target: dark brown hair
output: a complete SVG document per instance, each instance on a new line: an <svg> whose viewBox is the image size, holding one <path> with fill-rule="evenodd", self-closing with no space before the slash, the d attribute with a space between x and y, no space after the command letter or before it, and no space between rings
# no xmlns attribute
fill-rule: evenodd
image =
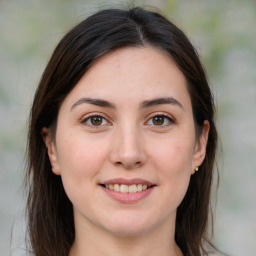
<svg viewBox="0 0 256 256"><path fill-rule="evenodd" d="M210 129L205 160L196 174L192 175L188 190L182 202L177 211L175 238L178 245L185 256L191 256L208 255L209 249L215 249L210 241L208 232L210 207L210 198L217 140L217 134L214 122L214 105L211 92L209 88L206 76L196 51L182 31L160 14L139 8L134 8L129 10L110 9L101 11L84 20L65 35L56 48L43 74L36 92L30 116L28 143L28 167L26 177L26 182L28 190L27 208L30 248L36 256L67 256L75 236L72 205L65 193L60 177L53 174L45 145L41 133L42 127L51 127L55 131L59 108L65 98L95 61L102 56L115 49L123 47L141 47L148 45L162 49L174 60L186 78L192 104L196 132L199 136L205 119L210 122Z"/></svg>

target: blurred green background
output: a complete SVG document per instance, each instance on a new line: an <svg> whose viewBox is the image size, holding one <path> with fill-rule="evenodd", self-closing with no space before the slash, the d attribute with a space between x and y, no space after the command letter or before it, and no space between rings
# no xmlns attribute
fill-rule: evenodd
<svg viewBox="0 0 256 256"><path fill-rule="evenodd" d="M256 248L256 106L256 0L207 0L203 1L195 0L169 1L165 0L151 1L133 1L134 5L147 6L155 6L184 30L198 50L207 71L209 79L217 104L217 122L222 144L222 151L219 155L219 166L221 179L215 213L215 243L224 251L233 256L254 256ZM72 27L84 18L102 8L115 7L124 7L132 1L48 0L0 0L0 7L0 251L2 256L13 255L25 255L23 242L24 238L24 198L22 186L25 162L26 134L28 115L36 86L52 51L61 37ZM10 238L12 234L12 244Z"/></svg>

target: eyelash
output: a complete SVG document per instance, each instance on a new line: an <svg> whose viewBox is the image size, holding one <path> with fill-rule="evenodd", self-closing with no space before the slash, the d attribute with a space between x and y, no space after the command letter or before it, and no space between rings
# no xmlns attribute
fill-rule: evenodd
<svg viewBox="0 0 256 256"><path fill-rule="evenodd" d="M147 125L153 126L158 128L165 127L175 123L175 120L170 116L166 114L158 113L153 115L144 123ZM96 129L102 127L102 126L111 125L111 124L103 115L99 114L91 114L93 115L86 116L82 121L82 123L88 126ZM163 118L163 124L154 124L153 121L154 118ZM95 125L91 122L93 122L93 118L100 118L101 123L99 125ZM151 119L151 124L150 122ZM103 125L102 123L103 121ZM89 122L91 123L88 123Z"/></svg>

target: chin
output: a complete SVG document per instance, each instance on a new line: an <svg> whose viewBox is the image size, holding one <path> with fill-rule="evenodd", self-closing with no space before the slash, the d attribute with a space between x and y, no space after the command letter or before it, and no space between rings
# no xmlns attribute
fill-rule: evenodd
<svg viewBox="0 0 256 256"><path fill-rule="evenodd" d="M135 237L146 233L151 229L158 224L150 218L145 217L143 218L138 216L128 215L128 216L123 215L123 216L116 217L111 220L106 227L108 231L109 231L113 234L120 236L127 237Z"/></svg>
<svg viewBox="0 0 256 256"><path fill-rule="evenodd" d="M140 236L148 232L148 227L140 227L133 225L119 225L121 226L117 226L110 229L109 230L113 235L121 237L131 237L129 238Z"/></svg>

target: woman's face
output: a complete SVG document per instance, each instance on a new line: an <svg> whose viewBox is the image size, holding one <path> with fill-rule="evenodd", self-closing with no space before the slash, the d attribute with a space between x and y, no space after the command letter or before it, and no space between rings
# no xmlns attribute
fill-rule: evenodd
<svg viewBox="0 0 256 256"><path fill-rule="evenodd" d="M205 121L201 137L196 139L190 96L186 87L186 81L184 76L169 56L161 50L150 47L124 48L109 53L97 60L66 98L60 108L57 121L56 140L52 141L47 129L44 127L45 139L54 174L61 175L65 190L74 208L75 225L90 228L95 227L99 230L121 235L137 235L164 227L174 227L176 211L186 192L192 174L195 168L201 164L204 158L209 126Z"/></svg>

